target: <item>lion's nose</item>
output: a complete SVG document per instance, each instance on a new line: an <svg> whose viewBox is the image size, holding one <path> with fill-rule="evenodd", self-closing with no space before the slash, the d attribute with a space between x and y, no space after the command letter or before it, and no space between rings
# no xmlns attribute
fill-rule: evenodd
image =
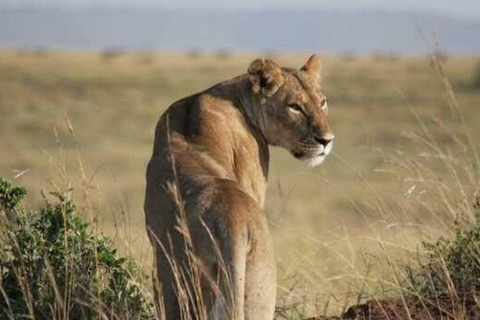
<svg viewBox="0 0 480 320"><path fill-rule="evenodd" d="M324 147L328 145L335 137L334 134L331 133L327 133L320 136L316 135L314 137L315 141L324 146Z"/></svg>

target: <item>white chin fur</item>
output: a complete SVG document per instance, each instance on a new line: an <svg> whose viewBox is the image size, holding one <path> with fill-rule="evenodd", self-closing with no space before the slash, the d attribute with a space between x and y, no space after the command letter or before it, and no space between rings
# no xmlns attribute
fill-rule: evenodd
<svg viewBox="0 0 480 320"><path fill-rule="evenodd" d="M311 158L305 160L307 164L308 167L315 167L323 163L325 159L325 155L321 155Z"/></svg>
<svg viewBox="0 0 480 320"><path fill-rule="evenodd" d="M332 148L333 144L331 141L325 148L323 151L323 153L308 159L305 159L306 162L308 167L315 167L323 163L326 157L330 152Z"/></svg>

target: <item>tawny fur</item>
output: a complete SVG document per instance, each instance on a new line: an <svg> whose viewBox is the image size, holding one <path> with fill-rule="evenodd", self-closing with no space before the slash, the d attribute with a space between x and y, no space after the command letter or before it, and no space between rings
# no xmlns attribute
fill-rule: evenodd
<svg viewBox="0 0 480 320"><path fill-rule="evenodd" d="M174 103L161 117L156 128L153 154L148 166L145 208L147 230L154 249L155 275L160 284L156 288L156 307L163 312L166 320L197 319L273 320L276 291L276 270L271 239L264 210L269 158L268 144L284 147L295 156L313 165L321 163L331 149L333 134L327 119L327 102L318 82L320 78L320 61L313 55L300 70L281 68L271 60L255 60L250 66L247 73ZM178 288L179 284L188 288Z"/></svg>

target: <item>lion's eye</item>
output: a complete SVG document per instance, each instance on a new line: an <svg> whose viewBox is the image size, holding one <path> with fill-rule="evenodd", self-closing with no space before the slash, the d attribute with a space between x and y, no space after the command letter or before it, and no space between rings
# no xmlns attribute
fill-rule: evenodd
<svg viewBox="0 0 480 320"><path fill-rule="evenodd" d="M328 105L327 100L326 98L322 100L321 103L321 108L326 114L328 111Z"/></svg>
<svg viewBox="0 0 480 320"><path fill-rule="evenodd" d="M289 110L294 113L296 114L300 114L304 112L303 111L301 107L297 104L296 103L292 103L288 105Z"/></svg>

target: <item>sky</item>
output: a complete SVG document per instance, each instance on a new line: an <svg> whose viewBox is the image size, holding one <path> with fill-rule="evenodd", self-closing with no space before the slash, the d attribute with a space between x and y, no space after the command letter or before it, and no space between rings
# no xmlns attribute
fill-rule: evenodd
<svg viewBox="0 0 480 320"><path fill-rule="evenodd" d="M253 9L261 7L295 9L311 8L326 9L356 9L400 11L413 11L428 12L460 18L466 18L476 20L480 23L480 0L334 0L257 0L0 0L0 6L15 7L93 7L146 7L154 5L163 8L196 8L249 9Z"/></svg>

